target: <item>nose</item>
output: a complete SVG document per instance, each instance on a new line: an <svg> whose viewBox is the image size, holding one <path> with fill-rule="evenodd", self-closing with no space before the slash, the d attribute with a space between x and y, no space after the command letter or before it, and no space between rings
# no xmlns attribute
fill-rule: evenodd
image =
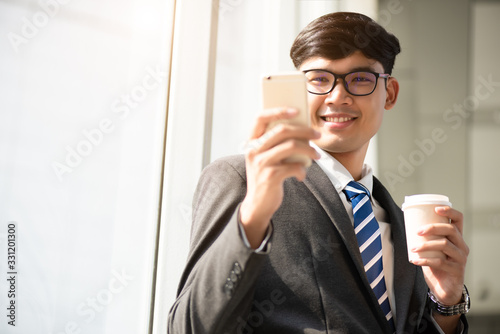
<svg viewBox="0 0 500 334"><path fill-rule="evenodd" d="M343 79L339 78L338 80L337 78L335 85L331 91L329 92L331 93L326 94L325 103L328 104L348 104L352 103L352 97L347 91L344 85L344 83Z"/></svg>

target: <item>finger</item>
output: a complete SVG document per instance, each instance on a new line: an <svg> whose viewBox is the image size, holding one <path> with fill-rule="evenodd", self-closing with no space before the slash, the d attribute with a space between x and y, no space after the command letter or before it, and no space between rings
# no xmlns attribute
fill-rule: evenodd
<svg viewBox="0 0 500 334"><path fill-rule="evenodd" d="M447 223L435 223L433 224L428 224L424 225L418 229L417 234L421 236L430 236L428 235L436 236L440 236L447 237L459 232L457 227L451 224Z"/></svg>
<svg viewBox="0 0 500 334"><path fill-rule="evenodd" d="M452 208L448 206L443 206L441 207L436 207L435 210L436 213L441 216L447 217L451 222L453 224L457 227L461 234L463 233L463 214L459 211Z"/></svg>
<svg viewBox="0 0 500 334"><path fill-rule="evenodd" d="M255 139L263 135L266 131L270 123L278 120L285 119L289 119L293 118L298 115L298 110L293 108L288 108L284 107L282 108L278 108L266 109L261 112L257 117L251 133L250 139Z"/></svg>
<svg viewBox="0 0 500 334"><path fill-rule="evenodd" d="M307 143L308 141L316 139L320 137L320 133L309 127L299 125L279 124L268 131L263 135L258 138L248 141L242 149L246 153L250 151L255 151L259 153L263 152L289 139L296 139Z"/></svg>
<svg viewBox="0 0 500 334"><path fill-rule="evenodd" d="M445 259L436 257L434 258L425 258L421 257L413 261L413 264L424 267L428 267L434 270L437 270L441 272L446 272L448 277L454 277L460 280L462 280L465 270L465 264L459 263Z"/></svg>
<svg viewBox="0 0 500 334"><path fill-rule="evenodd" d="M418 235L423 236L440 236L449 241L461 250L468 255L469 250L467 245L461 233L456 225L452 224L427 224L418 231Z"/></svg>
<svg viewBox="0 0 500 334"><path fill-rule="evenodd" d="M431 251L436 252L442 252L446 257L449 261L465 265L467 257L468 256L464 253L464 249L459 248L448 239L446 238L438 238L440 239L430 240L412 249L412 252L417 253L421 258L420 254L425 254L422 252L427 252Z"/></svg>
<svg viewBox="0 0 500 334"><path fill-rule="evenodd" d="M309 140L317 139L320 135L318 132L311 128L299 125L284 124L280 124L270 129L266 134L261 137L263 139L260 146L259 150L264 151L269 149L281 143L290 139L294 139L308 143Z"/></svg>
<svg viewBox="0 0 500 334"><path fill-rule="evenodd" d="M299 140L294 139L290 139L279 144L261 153L258 157L255 155L256 163L262 166L267 165L276 165L285 163L284 160L285 160L293 155L305 155L312 159L317 159L320 157L318 152L306 142Z"/></svg>

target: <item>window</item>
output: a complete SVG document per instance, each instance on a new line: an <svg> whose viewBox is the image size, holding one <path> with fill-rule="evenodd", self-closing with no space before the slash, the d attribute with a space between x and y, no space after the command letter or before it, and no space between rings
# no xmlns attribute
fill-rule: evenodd
<svg viewBox="0 0 500 334"><path fill-rule="evenodd" d="M0 196L1 307L3 311L0 332L5 333L11 328L17 333L147 333L149 327L156 237L160 196L167 86L173 16L173 1L144 0L71 2L66 0L44 0L39 1L0 1L0 19L2 59L0 63L0 182L2 190ZM10 286L5 278L7 226L15 222L17 261L15 271L15 298L6 296ZM14 327L7 323L6 308L15 301Z"/></svg>

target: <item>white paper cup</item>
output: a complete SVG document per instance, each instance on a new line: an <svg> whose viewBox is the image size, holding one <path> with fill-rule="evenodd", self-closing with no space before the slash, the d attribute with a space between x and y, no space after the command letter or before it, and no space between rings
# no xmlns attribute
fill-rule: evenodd
<svg viewBox="0 0 500 334"><path fill-rule="evenodd" d="M449 223L448 218L438 215L435 211L435 207L442 206L452 206L447 196L434 194L418 194L420 195L405 196L405 201L402 206L404 213L406 236L408 251L408 257L410 262L420 258L444 258L446 257L444 253L440 251L428 251L415 253L410 250L418 246L429 240L433 240L441 238L437 236L419 236L417 233L421 226L428 224L439 223Z"/></svg>

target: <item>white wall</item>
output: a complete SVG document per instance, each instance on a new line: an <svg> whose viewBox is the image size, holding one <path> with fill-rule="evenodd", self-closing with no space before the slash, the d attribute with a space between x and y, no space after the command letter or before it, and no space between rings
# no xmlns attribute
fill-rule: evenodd
<svg viewBox="0 0 500 334"><path fill-rule="evenodd" d="M499 253L500 223L500 204L498 168L500 161L500 92L499 88L500 76L498 61L500 54L500 43L498 39L500 7L499 2L489 1L451 0L441 1L422 0L417 2L387 0L380 2L379 11L387 10L382 18L387 28L399 37L403 51L396 61L394 75L400 82L401 90L396 107L387 113L379 137L379 176L388 187L397 202L402 203L405 195L420 193L442 193L449 196L453 206L464 213L464 237L470 248L467 268L466 283L471 294L471 315L496 314L500 313L500 285L497 279L500 267L494 257Z"/></svg>
<svg viewBox="0 0 500 334"><path fill-rule="evenodd" d="M479 314L500 314L500 284L497 279L500 275L500 262L493 260L500 251L500 195L498 191L500 187L500 178L498 174L500 163L500 69L497 64L500 56L500 43L497 35L500 30L500 23L497 19L500 15L500 2L478 2L473 5L471 15L471 79L469 83L469 95L477 98L476 104L472 111L469 130L469 139L467 148L469 158L468 171L469 196L472 226L469 230L471 234L470 276L475 294L475 311Z"/></svg>

